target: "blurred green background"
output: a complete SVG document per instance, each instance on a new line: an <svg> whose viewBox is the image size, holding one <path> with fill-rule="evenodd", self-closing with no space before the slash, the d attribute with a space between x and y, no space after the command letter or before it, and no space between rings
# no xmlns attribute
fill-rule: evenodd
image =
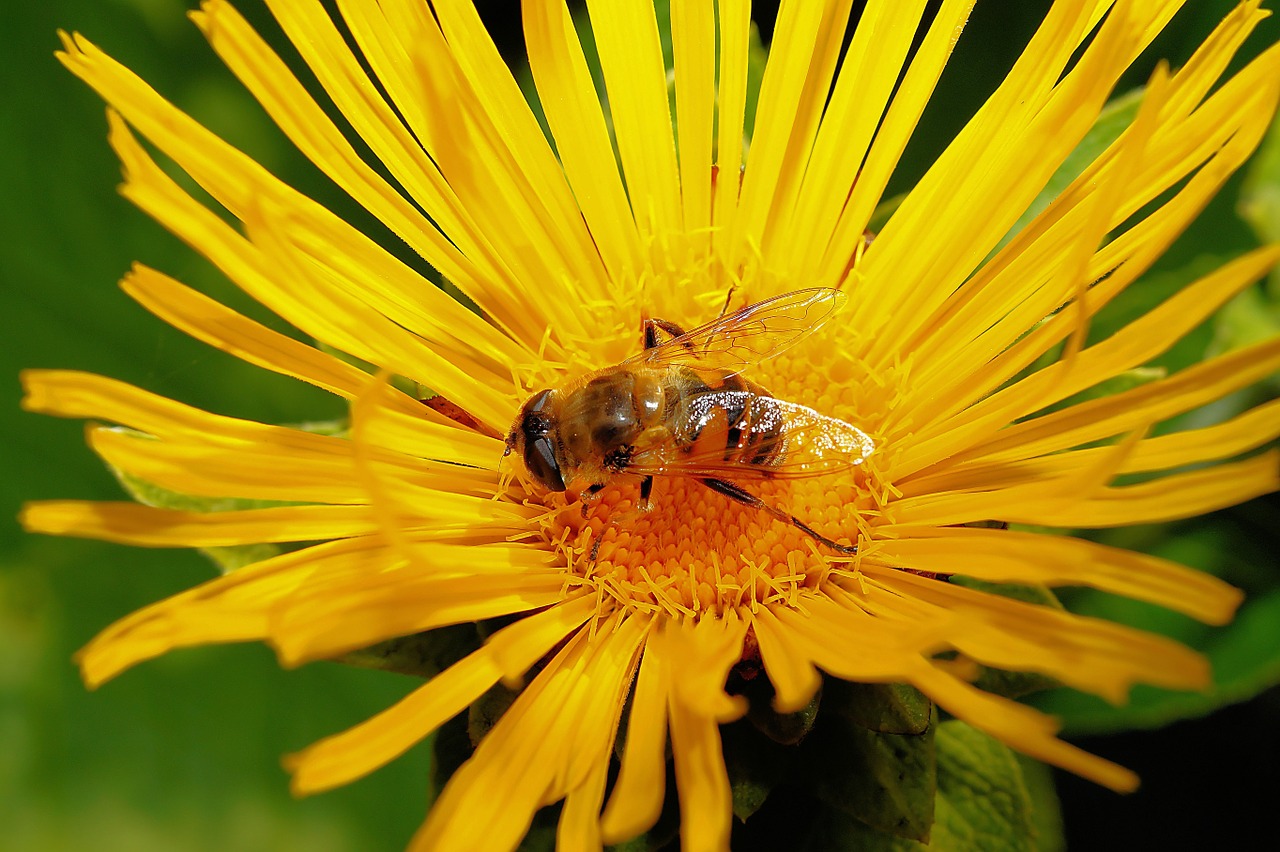
<svg viewBox="0 0 1280 852"><path fill-rule="evenodd" d="M196 554L22 536L14 518L23 500L57 498L121 499L120 488L82 444L82 424L19 413L17 372L26 367L74 368L104 373L218 412L278 423L339 416L341 407L307 387L254 369L186 339L133 304L114 284L136 259L263 318L205 263L115 194L119 168L106 144L102 103L54 60L56 28L77 29L271 170L377 232L293 151L217 60L186 17L183 0L55 0L43 3L3 3L0 60L0 353L4 390L0 459L0 849L387 850L402 848L424 813L429 754L421 747L368 779L313 799L292 801L278 757L381 710L415 685L409 678L322 663L282 672L266 648L251 646L190 650L151 662L88 694L70 661L75 650L118 616L213 576L213 568ZM1151 691L1125 716L1067 697L1051 697L1048 705L1067 712L1083 744L1144 774L1144 791L1124 799L1071 778L1060 779L1072 848L1195 848L1199 837L1270 838L1250 827L1249 814L1279 794L1276 691L1191 722L1118 736L1117 728L1158 726L1174 715L1207 713L1217 703L1243 699L1280 679L1280 579L1276 500L1270 498L1196 522L1117 533L1109 539L1167 555L1223 574L1251 591L1254 602L1234 628L1208 632L1146 610L1082 597L1079 606L1183 635L1214 654L1229 689L1180 702ZM896 183L905 189L1011 63L1048 3L982 1ZM1257 242L1236 211L1242 182L1238 179L1113 321ZM1276 330L1275 290L1259 287L1168 358L1174 367ZM1178 64L1233 4L1227 0L1195 0L1128 77L1125 86L1140 85L1161 55ZM521 52L515 3L480 3L508 56ZM1269 20L1248 45L1252 53L1280 39L1280 26ZM257 0L238 5L269 36L277 33ZM1236 409L1274 387L1227 403ZM757 13L767 40L770 9Z"/></svg>

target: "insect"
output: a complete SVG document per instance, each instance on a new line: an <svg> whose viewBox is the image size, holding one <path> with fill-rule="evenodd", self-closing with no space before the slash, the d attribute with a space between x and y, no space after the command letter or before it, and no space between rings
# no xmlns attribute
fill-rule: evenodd
<svg viewBox="0 0 1280 852"><path fill-rule="evenodd" d="M532 478L556 493L581 484L585 513L593 497L619 477L639 478L640 510L648 510L655 477L690 477L724 496L789 523L836 552L853 554L857 547L837 544L790 514L763 501L743 483L820 476L861 464L874 449L873 441L857 427L795 402L779 399L741 375L743 371L786 350L824 324L847 299L839 290L819 288L796 291L741 308L687 333L674 323L654 318L643 323L643 352L560 387L541 390L526 402L507 435L505 455L518 454Z"/></svg>

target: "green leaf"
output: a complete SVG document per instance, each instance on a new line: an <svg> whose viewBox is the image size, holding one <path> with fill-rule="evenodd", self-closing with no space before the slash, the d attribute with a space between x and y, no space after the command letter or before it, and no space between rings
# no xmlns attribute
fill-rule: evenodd
<svg viewBox="0 0 1280 852"><path fill-rule="evenodd" d="M480 640L473 624L469 623L445 627L385 641L361 650L343 655L338 661L348 665L394 672L428 679L435 676L479 647Z"/></svg>
<svg viewBox="0 0 1280 852"><path fill-rule="evenodd" d="M979 665L979 674L972 684L983 691L1009 698L1018 698L1058 687L1060 682L1049 676L1033 672L1016 672Z"/></svg>
<svg viewBox="0 0 1280 852"><path fill-rule="evenodd" d="M905 192L881 201L874 210L867 224L867 230L874 234L879 233L884 227L892 216L905 200L907 196Z"/></svg>
<svg viewBox="0 0 1280 852"><path fill-rule="evenodd" d="M913 840L878 831L834 808L822 808L813 818L813 828L804 848L810 852L827 852L831 850L857 850L861 852L920 852L927 849L949 849L939 843L926 844Z"/></svg>
<svg viewBox="0 0 1280 852"><path fill-rule="evenodd" d="M191 512L221 512L268 508L295 504L264 500L233 498L215 498L184 494L161 487L135 476L112 467L111 470L128 494L140 503L152 507Z"/></svg>
<svg viewBox="0 0 1280 852"><path fill-rule="evenodd" d="M1064 848L1060 816L1050 776L1046 767L1020 757L1003 744L959 721L948 721L936 726L936 816L930 836L923 842L874 829L836 807L823 808L814 818L814 829L805 846L813 850L855 849L864 852L920 852L924 850L1007 850L1011 852L1059 852Z"/></svg>
<svg viewBox="0 0 1280 852"><path fill-rule="evenodd" d="M501 683L497 683L469 707L467 717L467 730L472 746L478 746L482 739L497 723L519 696L520 691L511 689Z"/></svg>
<svg viewBox="0 0 1280 852"><path fill-rule="evenodd" d="M184 494L163 488L133 475L109 466L110 470L131 497L143 505L180 511L201 512L221 512L265 508L289 504L270 501L229 498L209 498ZM279 554L283 549L279 544L258 543L245 545L197 548L201 553L210 559L223 575Z"/></svg>
<svg viewBox="0 0 1280 852"><path fill-rule="evenodd" d="M519 852L554 852L556 845L556 837L559 819L562 807L558 804L553 806L542 808L535 815L532 823L528 831L517 848Z"/></svg>
<svg viewBox="0 0 1280 852"><path fill-rule="evenodd" d="M432 753L433 757L430 776L430 791L428 802L434 801L457 769L470 758L474 750L468 731L468 721L465 714L459 714L439 728L435 734L432 743Z"/></svg>
<svg viewBox="0 0 1280 852"><path fill-rule="evenodd" d="M803 789L829 807L878 831L899 837L927 841L934 818L934 800L936 789L935 751L935 724L919 735L879 734L833 713L824 714L802 746L803 753L796 767L796 776Z"/></svg>
<svg viewBox="0 0 1280 852"><path fill-rule="evenodd" d="M772 706L774 691L766 678L759 677L744 690L743 694L749 701L747 718L755 728L775 742L787 745L797 744L809 733L816 721L823 694L821 688L805 707L793 713L778 713Z"/></svg>
<svg viewBox="0 0 1280 852"><path fill-rule="evenodd" d="M1255 286L1241 293L1226 304L1214 318L1214 336L1209 347L1209 354L1218 354L1269 340L1280 334L1280 301L1269 297L1264 288ZM1277 380L1273 377L1272 382L1274 387Z"/></svg>
<svg viewBox="0 0 1280 852"><path fill-rule="evenodd" d="M267 559L280 554L284 550L280 545L268 543L198 548L200 553L212 560L222 574L228 574L247 566Z"/></svg>
<svg viewBox="0 0 1280 852"><path fill-rule="evenodd" d="M1013 852L1034 852L1039 848L1031 798L1018 757L1003 743L959 721L949 721L938 726L937 745L938 791L934 846L943 849L1009 850Z"/></svg>
<svg viewBox="0 0 1280 852"><path fill-rule="evenodd" d="M1022 754L1015 754L1028 792L1032 809L1031 817L1039 852L1065 852L1066 846L1061 809L1054 781L1053 772L1048 766Z"/></svg>
<svg viewBox="0 0 1280 852"><path fill-rule="evenodd" d="M1055 609L1062 610L1063 606L1054 593L1047 586L1032 584L998 583L957 575L950 578L950 582L963 587L1036 605L1046 606Z"/></svg>
<svg viewBox="0 0 1280 852"><path fill-rule="evenodd" d="M824 687L824 709L860 726L876 732L905 735L917 735L925 732L930 723L931 701L915 688L906 684L877 684L855 683L828 677Z"/></svg>
<svg viewBox="0 0 1280 852"><path fill-rule="evenodd" d="M1280 120L1276 120L1247 169L1237 208L1240 216L1253 230L1262 243L1280 243ZM1280 279L1273 273L1273 282L1280 290Z"/></svg>
<svg viewBox="0 0 1280 852"><path fill-rule="evenodd" d="M773 789L782 781L799 750L791 746L782 744L764 735L749 722L741 721L721 727L722 747L731 787L734 815L744 822L762 807Z"/></svg>

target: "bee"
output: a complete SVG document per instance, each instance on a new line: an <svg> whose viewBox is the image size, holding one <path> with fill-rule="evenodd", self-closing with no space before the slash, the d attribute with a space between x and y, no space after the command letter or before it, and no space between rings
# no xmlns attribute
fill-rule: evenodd
<svg viewBox="0 0 1280 852"><path fill-rule="evenodd" d="M655 477L688 477L726 497L792 525L842 555L856 553L856 546L840 545L752 493L743 483L822 476L860 464L875 450L871 438L857 427L798 403L777 398L741 375L749 368L788 349L821 327L845 301L846 295L832 288L798 290L753 304L687 332L674 323L654 318L643 322L643 350L635 356L560 386L537 391L523 406L507 436L505 454L518 454L531 477L551 492L581 488L584 516L598 492L621 478L639 479L639 509L648 510Z"/></svg>

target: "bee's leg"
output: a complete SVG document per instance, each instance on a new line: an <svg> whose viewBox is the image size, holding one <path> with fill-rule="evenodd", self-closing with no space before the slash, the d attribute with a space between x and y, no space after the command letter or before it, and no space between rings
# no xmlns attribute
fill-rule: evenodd
<svg viewBox="0 0 1280 852"><path fill-rule="evenodd" d="M750 507L764 511L782 522L791 524L819 542L841 554L854 555L859 551L856 546L844 545L839 544L819 533L792 515L768 504L760 498L737 485L728 481L714 478L700 478L700 482L712 490L727 497Z"/></svg>
<svg viewBox="0 0 1280 852"><path fill-rule="evenodd" d="M584 490L580 496L582 504L581 512L584 519L588 516L589 512L593 508L600 493L605 487L605 483L597 483L589 486Z"/></svg>
<svg viewBox="0 0 1280 852"><path fill-rule="evenodd" d="M654 477L650 475L642 478L639 487L639 497L637 505L637 509L641 512L648 512L652 507L650 496L652 489Z"/></svg>
<svg viewBox="0 0 1280 852"><path fill-rule="evenodd" d="M466 428L484 435L495 438L502 439L502 435L486 424L480 421L455 403L441 395L437 394L419 400L423 405ZM509 445L504 455L508 454L511 449Z"/></svg>
<svg viewBox="0 0 1280 852"><path fill-rule="evenodd" d="M654 348L664 341L659 339L659 331L664 332L672 339L684 336L685 332L679 325L659 318L646 318L643 322L643 347L646 351Z"/></svg>
<svg viewBox="0 0 1280 852"><path fill-rule="evenodd" d="M738 286L738 282L734 280L730 285L727 291L725 301L720 312L719 316L723 317L730 313L729 308L732 301L733 297L737 290Z"/></svg>

